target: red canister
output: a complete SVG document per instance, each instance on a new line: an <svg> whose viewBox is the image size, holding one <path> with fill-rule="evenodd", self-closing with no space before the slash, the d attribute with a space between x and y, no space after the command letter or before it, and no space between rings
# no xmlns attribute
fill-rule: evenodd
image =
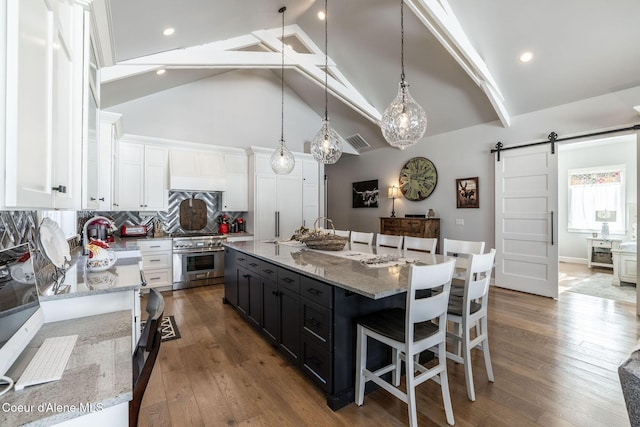
<svg viewBox="0 0 640 427"><path fill-rule="evenodd" d="M223 222L219 224L219 233L224 234L228 234L229 230L229 228L228 223L224 222Z"/></svg>

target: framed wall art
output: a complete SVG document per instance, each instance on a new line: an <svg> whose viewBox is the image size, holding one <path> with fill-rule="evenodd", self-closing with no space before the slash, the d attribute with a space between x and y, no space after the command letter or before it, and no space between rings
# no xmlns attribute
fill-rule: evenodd
<svg viewBox="0 0 640 427"><path fill-rule="evenodd" d="M370 180L368 181L354 182L352 192L353 208L378 208L378 203L379 191L378 180Z"/></svg>
<svg viewBox="0 0 640 427"><path fill-rule="evenodd" d="M477 177L456 179L456 204L457 208L479 208L478 178Z"/></svg>

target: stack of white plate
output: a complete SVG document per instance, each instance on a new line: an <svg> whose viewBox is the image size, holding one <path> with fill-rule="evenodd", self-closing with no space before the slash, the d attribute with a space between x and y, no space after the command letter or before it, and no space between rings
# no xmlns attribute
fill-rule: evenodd
<svg viewBox="0 0 640 427"><path fill-rule="evenodd" d="M71 259L69 245L62 230L57 223L49 218L44 218L40 226L39 233L39 239L40 245L46 258L50 260L53 265L58 268L64 269Z"/></svg>

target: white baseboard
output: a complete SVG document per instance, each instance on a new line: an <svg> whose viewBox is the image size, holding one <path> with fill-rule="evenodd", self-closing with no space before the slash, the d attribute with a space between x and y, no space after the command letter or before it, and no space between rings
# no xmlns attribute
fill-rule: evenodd
<svg viewBox="0 0 640 427"><path fill-rule="evenodd" d="M569 257L559 257L559 262L581 264L587 265L588 264L587 259L583 258Z"/></svg>

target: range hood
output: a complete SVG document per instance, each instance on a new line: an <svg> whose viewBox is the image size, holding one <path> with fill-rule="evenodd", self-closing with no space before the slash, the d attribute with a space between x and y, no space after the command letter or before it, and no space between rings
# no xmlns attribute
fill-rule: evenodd
<svg viewBox="0 0 640 427"><path fill-rule="evenodd" d="M224 163L224 154L217 152L189 150L171 150L169 154L170 158L169 171L170 177L169 182L170 190L197 191L226 191L227 181Z"/></svg>

